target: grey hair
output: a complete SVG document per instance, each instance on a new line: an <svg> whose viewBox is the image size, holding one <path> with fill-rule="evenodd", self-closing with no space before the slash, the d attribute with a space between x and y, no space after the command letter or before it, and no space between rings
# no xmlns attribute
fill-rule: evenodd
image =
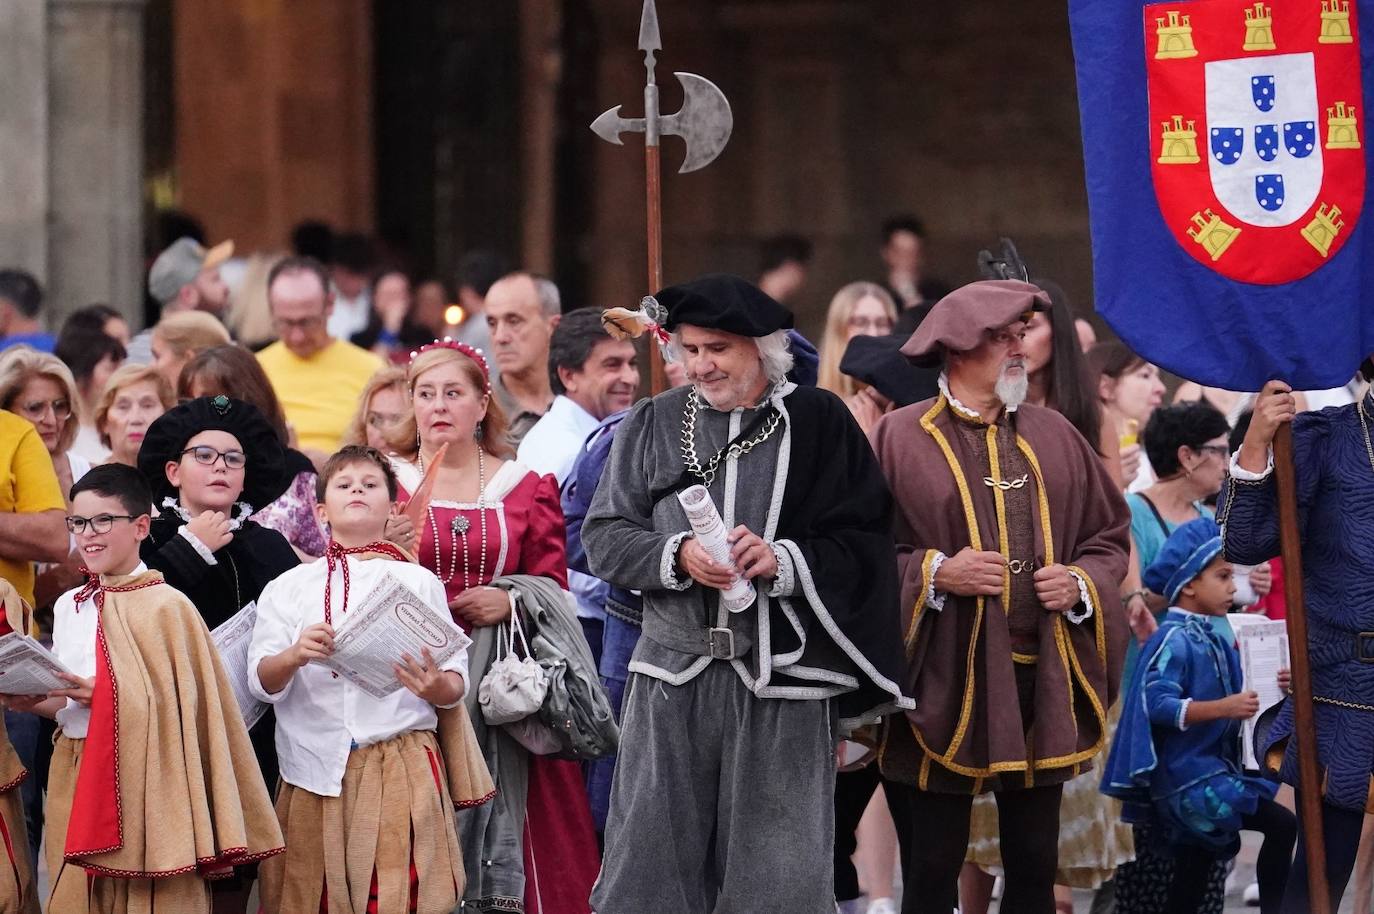
<svg viewBox="0 0 1374 914"><path fill-rule="evenodd" d="M545 277L532 275L531 278L535 286L540 306L545 317L552 317L561 314L561 298L557 285L551 280Z"/></svg>
<svg viewBox="0 0 1374 914"><path fill-rule="evenodd" d="M754 338L765 375L771 383L779 383L785 380L794 363L794 356L791 350L788 330L782 329L762 337ZM685 357L681 344L681 335L679 331L675 331L670 334L670 339L665 352L665 357L668 361L685 364Z"/></svg>
<svg viewBox="0 0 1374 914"><path fill-rule="evenodd" d="M786 328L755 339L759 351L765 373L770 382L779 383L785 380L794 363L794 356L791 350L789 337Z"/></svg>

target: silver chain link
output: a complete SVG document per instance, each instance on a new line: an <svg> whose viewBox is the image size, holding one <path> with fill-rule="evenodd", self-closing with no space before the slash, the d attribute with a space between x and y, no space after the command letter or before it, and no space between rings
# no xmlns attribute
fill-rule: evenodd
<svg viewBox="0 0 1374 914"><path fill-rule="evenodd" d="M703 468L698 457L695 445L696 422L701 403L700 395L694 390L689 396L684 415L681 438L683 460L688 471L699 478L709 487L713 482L722 461L727 458L738 459L769 438L776 431L782 415L776 410L754 438L732 444L715 453Z"/></svg>

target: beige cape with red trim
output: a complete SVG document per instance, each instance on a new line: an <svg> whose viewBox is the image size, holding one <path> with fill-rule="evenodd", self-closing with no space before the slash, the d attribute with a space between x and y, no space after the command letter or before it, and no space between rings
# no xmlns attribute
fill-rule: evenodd
<svg viewBox="0 0 1374 914"><path fill-rule="evenodd" d="M95 875L155 879L193 873L208 877L283 851L282 835L233 692L218 653L200 615L185 596L162 581L160 572L150 571L137 576L103 579L106 587L148 586L122 591L105 590L97 638L97 672L90 724L74 792L65 847L65 859Z"/></svg>

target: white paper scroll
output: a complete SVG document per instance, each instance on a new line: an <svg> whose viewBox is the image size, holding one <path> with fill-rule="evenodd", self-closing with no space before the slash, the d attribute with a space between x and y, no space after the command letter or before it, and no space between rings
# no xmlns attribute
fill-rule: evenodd
<svg viewBox="0 0 1374 914"><path fill-rule="evenodd" d="M694 535L713 560L719 565L731 569L735 568L726 537L728 533L707 489L699 484L679 492L678 498L686 514ZM722 602L728 611L735 613L742 611L754 603L755 593L754 585L736 573L730 586L722 592Z"/></svg>
<svg viewBox="0 0 1374 914"><path fill-rule="evenodd" d="M1231 614L1229 618L1236 633L1243 677L1242 689L1256 692L1259 700L1259 712L1253 717L1242 722L1242 760L1246 769L1260 769L1259 762L1254 753L1254 734L1256 723L1264 712L1283 700L1285 696L1278 686L1277 677L1279 670L1289 668L1288 636L1285 622L1268 620L1261 616L1246 614Z"/></svg>
<svg viewBox="0 0 1374 914"><path fill-rule="evenodd" d="M223 663L246 727L251 729L267 710L268 705L254 697L248 685L248 654L256 621L256 601L249 603L233 616L211 631L211 637Z"/></svg>
<svg viewBox="0 0 1374 914"><path fill-rule="evenodd" d="M16 695L45 695L52 690L72 688L71 684L57 676L58 672L71 672L59 659L33 637L17 632L12 632L0 637L0 693Z"/></svg>
<svg viewBox="0 0 1374 914"><path fill-rule="evenodd" d="M394 670L406 653L419 663L422 649L427 648L436 664L442 664L472 642L452 621L446 607L436 608L388 573L358 607L349 610L336 630L333 653L320 663L375 698L383 698L403 687Z"/></svg>

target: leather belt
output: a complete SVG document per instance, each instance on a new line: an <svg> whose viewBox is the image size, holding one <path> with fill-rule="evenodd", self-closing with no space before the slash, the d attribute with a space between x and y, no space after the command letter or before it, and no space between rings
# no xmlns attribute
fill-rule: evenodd
<svg viewBox="0 0 1374 914"><path fill-rule="evenodd" d="M749 636L726 627L704 627L689 631L677 630L645 632L646 636L663 647L683 653L699 656L709 656L715 659L728 660L744 656L752 648L752 641Z"/></svg>
<svg viewBox="0 0 1374 914"><path fill-rule="evenodd" d="M1352 661L1374 665L1374 632L1364 631L1323 637L1311 641L1309 650L1311 662L1315 665L1323 665Z"/></svg>

